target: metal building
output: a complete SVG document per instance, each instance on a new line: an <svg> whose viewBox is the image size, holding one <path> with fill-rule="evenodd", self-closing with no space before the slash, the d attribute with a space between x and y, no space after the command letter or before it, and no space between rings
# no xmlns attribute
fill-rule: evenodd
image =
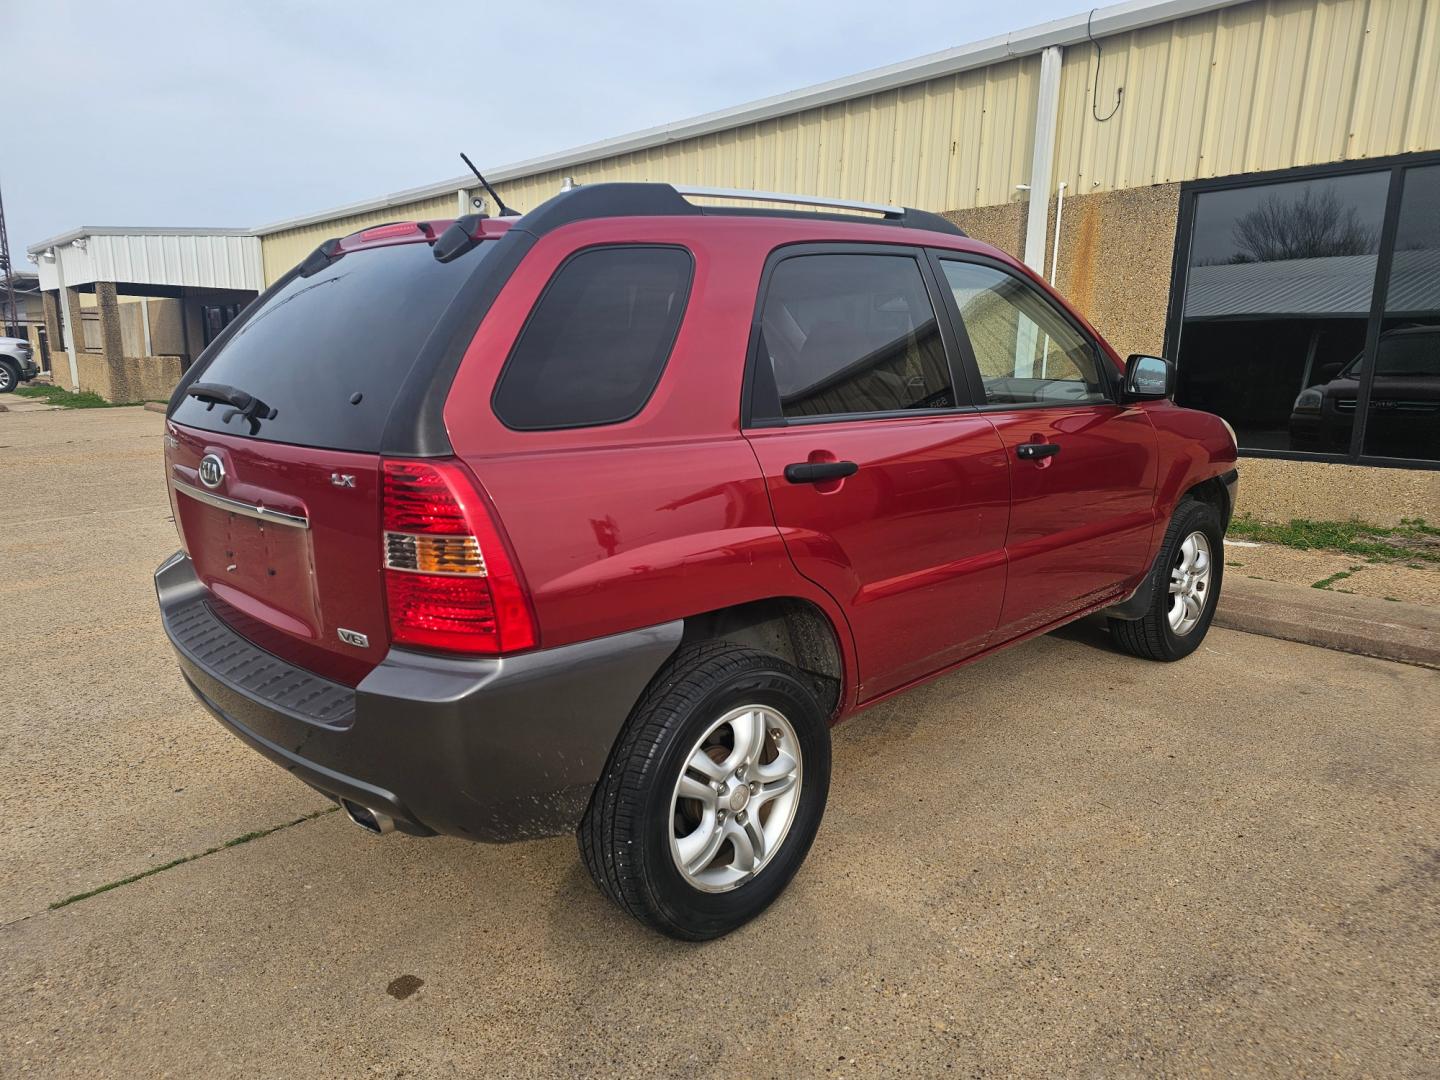
<svg viewBox="0 0 1440 1080"><path fill-rule="evenodd" d="M1440 0L1136 0L790 93L486 172L506 202L524 211L552 195L563 181L658 180L870 200L937 210L1048 275L1121 351L1165 353L1180 364L1182 401L1219 411L1239 430L1251 481L1280 501L1269 511L1315 517L1440 517L1440 477L1404 466L1436 467L1440 458L1440 258L1398 253L1440 251ZM259 228L266 277L272 281L326 238L388 220L452 216L473 204L473 179L457 179ZM1379 466L1362 486L1350 466ZM1395 333L1435 325L1435 333Z"/></svg>
<svg viewBox="0 0 1440 1080"><path fill-rule="evenodd" d="M264 285L259 240L244 229L127 228L84 226L32 245L26 250L37 267L50 371L57 385L94 392L110 401L129 402L167 399L184 369Z"/></svg>
<svg viewBox="0 0 1440 1080"><path fill-rule="evenodd" d="M523 211L553 196L567 177L578 183L631 180L801 193L919 207L946 214L971 234L1013 252L1052 280L1122 352L1163 353L1180 367L1180 402L1218 412L1232 423L1246 455L1246 505L1271 518L1440 519L1440 208L1440 0L1133 0L835 81L485 172L507 203ZM485 203L472 178L462 177L256 228L265 283L273 282L326 239L390 220L451 218Z"/></svg>

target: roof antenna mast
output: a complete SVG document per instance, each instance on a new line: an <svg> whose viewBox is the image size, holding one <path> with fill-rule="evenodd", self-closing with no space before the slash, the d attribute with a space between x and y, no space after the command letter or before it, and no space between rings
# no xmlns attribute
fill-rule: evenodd
<svg viewBox="0 0 1440 1080"><path fill-rule="evenodd" d="M495 190L484 177L465 153L461 152L460 157L475 175L487 192L491 196L502 216L521 216L515 211L506 205Z"/></svg>

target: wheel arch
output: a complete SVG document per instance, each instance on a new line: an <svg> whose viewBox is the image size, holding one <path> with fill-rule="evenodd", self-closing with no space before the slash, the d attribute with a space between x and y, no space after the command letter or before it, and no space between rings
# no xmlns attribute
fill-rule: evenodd
<svg viewBox="0 0 1440 1080"><path fill-rule="evenodd" d="M744 602L685 618L681 644L723 640L742 644L780 657L811 677L819 701L833 721L840 714L855 683L853 657L832 616L812 600L794 596L780 596Z"/></svg>
<svg viewBox="0 0 1440 1080"><path fill-rule="evenodd" d="M1164 572L1159 562L1164 550L1163 538L1170 521L1188 499L1214 507L1222 522L1222 534L1227 530L1234 510L1232 490L1235 469L1224 474L1212 476L1196 482L1181 492L1158 529L1149 569L1135 589L1125 600L1104 610L1104 614L1121 621L1133 621L1144 617L1153 596L1153 590L1157 585L1157 576Z"/></svg>
<svg viewBox="0 0 1440 1080"><path fill-rule="evenodd" d="M1226 476L1213 476L1194 484L1183 492L1175 507L1187 499L1203 502L1214 507L1219 515L1222 523L1222 532L1228 529L1234 510L1230 487L1226 483Z"/></svg>

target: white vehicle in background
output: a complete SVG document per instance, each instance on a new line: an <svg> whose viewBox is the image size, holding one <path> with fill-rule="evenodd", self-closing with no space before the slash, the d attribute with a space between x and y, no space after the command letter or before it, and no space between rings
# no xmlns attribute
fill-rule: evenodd
<svg viewBox="0 0 1440 1080"><path fill-rule="evenodd" d="M0 336L0 393L12 392L20 383L33 379L40 371L33 357L33 348L26 339Z"/></svg>

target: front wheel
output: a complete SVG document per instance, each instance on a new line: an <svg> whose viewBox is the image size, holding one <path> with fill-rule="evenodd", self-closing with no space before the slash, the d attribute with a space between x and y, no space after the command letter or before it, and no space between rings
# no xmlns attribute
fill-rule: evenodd
<svg viewBox="0 0 1440 1080"><path fill-rule="evenodd" d="M9 361L0 361L0 393L7 393L13 391L19 383L19 369Z"/></svg>
<svg viewBox="0 0 1440 1080"><path fill-rule="evenodd" d="M808 853L824 810L829 783L830 749L827 718L802 674L777 656L722 641L683 647L638 704L617 743L577 833L583 860L599 888L632 917L670 936L690 940L708 940L732 931L762 912L784 889Z"/></svg>
<svg viewBox="0 0 1440 1080"><path fill-rule="evenodd" d="M1156 570L1141 587L1152 590L1145 616L1136 620L1109 619L1112 639L1121 651L1143 658L1162 661L1175 661L1188 655L1199 646L1208 631L1220 593L1223 573L1223 529L1218 512L1210 504L1188 499L1177 506L1157 557Z"/></svg>

